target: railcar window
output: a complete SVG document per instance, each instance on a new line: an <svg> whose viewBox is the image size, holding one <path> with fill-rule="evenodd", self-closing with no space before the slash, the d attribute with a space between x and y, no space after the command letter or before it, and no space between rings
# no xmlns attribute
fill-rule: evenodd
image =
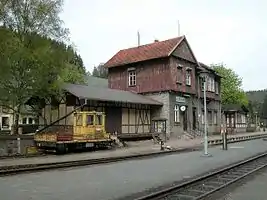
<svg viewBox="0 0 267 200"><path fill-rule="evenodd" d="M96 125L102 125L102 115L96 115Z"/></svg>
<svg viewBox="0 0 267 200"><path fill-rule="evenodd" d="M87 115L87 125L93 125L94 121L93 119L93 115Z"/></svg>
<svg viewBox="0 0 267 200"><path fill-rule="evenodd" d="M82 115L76 115L76 125L78 126L82 126Z"/></svg>

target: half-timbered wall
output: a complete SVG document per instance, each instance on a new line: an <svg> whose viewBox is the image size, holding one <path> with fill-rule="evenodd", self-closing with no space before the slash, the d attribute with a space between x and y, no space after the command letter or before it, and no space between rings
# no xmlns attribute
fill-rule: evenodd
<svg viewBox="0 0 267 200"><path fill-rule="evenodd" d="M122 111L122 134L130 133L130 134L149 133L150 133L151 121L150 114L150 110L148 109L137 109L123 108Z"/></svg>
<svg viewBox="0 0 267 200"><path fill-rule="evenodd" d="M129 104L123 103L101 102L93 101L89 101L87 106L82 108L83 111L95 111L104 112L106 116L106 131L111 133L126 134L133 134L150 133L151 123L150 111L150 107L145 105ZM63 117L69 113L73 111L76 106L72 105L67 105L65 101L66 100L62 100L60 104L57 106L46 105L42 112L42 117L39 117L40 125L44 125L46 120L47 125ZM72 114L65 118L56 123L58 125L73 125L73 114Z"/></svg>

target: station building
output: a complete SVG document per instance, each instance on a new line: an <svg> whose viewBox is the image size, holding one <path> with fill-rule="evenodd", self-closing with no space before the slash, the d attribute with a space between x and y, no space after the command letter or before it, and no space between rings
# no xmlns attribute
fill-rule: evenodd
<svg viewBox="0 0 267 200"><path fill-rule="evenodd" d="M161 131L165 132L168 138L180 136L184 134L197 134L203 131L204 123L203 90L203 74L205 75L207 84L206 92L207 96L207 103L208 133L220 132L221 112L220 83L221 77L213 70L204 64L198 62L185 36L175 38L163 41L155 41L149 44L138 46L132 48L121 50L103 65L108 69L108 79L102 79L94 77L88 77L87 85L64 84L63 88L65 93L60 102L54 105L52 100L45 103L45 107L42 112L42 116L39 120L40 124L44 123L44 118L48 124L72 111L76 107L82 104L86 98L89 104L83 109L88 110L93 110L104 111L106 115L106 130L112 133L116 132L123 137L127 138L136 137L146 137L151 136L151 133ZM72 125L72 117L70 116L58 123Z"/></svg>

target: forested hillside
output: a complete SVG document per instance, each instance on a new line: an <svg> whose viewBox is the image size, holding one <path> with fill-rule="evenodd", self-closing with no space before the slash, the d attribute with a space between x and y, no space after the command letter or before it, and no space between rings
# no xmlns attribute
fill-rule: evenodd
<svg viewBox="0 0 267 200"><path fill-rule="evenodd" d="M246 93L247 95L249 100L254 102L257 101L259 103L263 103L265 96L266 94L267 96L267 89L263 90L247 91Z"/></svg>

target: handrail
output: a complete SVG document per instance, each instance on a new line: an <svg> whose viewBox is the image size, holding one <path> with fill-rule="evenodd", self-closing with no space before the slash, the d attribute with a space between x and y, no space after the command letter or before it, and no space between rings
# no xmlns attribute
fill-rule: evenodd
<svg viewBox="0 0 267 200"><path fill-rule="evenodd" d="M60 118L48 125L44 127L39 130L35 130L37 131L34 133L38 133L52 126L63 119L64 119L69 116L76 111L81 108L85 106L86 105L88 104L86 103L76 108L72 111L64 116Z"/></svg>

